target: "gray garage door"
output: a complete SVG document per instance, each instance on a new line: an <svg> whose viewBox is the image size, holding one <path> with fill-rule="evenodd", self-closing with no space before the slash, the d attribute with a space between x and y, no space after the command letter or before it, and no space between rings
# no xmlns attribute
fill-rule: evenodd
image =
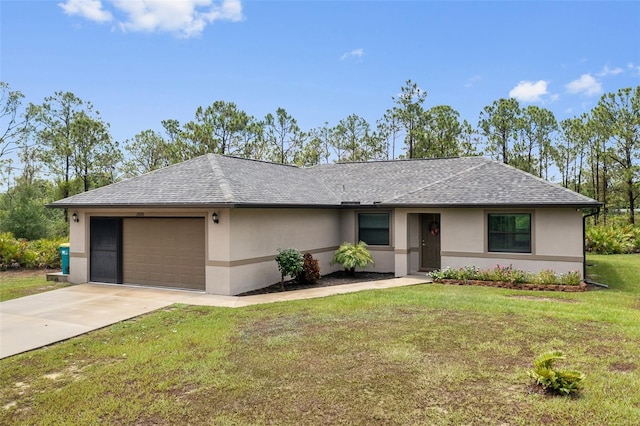
<svg viewBox="0 0 640 426"><path fill-rule="evenodd" d="M205 290L205 218L124 218L123 223L123 281L127 284L137 284L173 288L179 288Z"/></svg>

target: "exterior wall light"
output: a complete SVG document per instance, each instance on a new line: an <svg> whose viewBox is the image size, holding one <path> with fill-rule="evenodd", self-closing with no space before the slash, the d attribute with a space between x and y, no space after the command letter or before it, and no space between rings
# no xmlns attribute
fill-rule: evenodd
<svg viewBox="0 0 640 426"><path fill-rule="evenodd" d="M78 215L77 212L74 212L72 215L72 221L76 223L80 222L78 221L80 220Z"/></svg>
<svg viewBox="0 0 640 426"><path fill-rule="evenodd" d="M218 224L219 222L219 218L217 213L215 211L212 215L212 217L213 223Z"/></svg>

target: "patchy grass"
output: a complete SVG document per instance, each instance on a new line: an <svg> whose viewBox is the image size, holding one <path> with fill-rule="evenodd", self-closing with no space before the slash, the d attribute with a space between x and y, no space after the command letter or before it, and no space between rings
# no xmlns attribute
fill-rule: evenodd
<svg viewBox="0 0 640 426"><path fill-rule="evenodd" d="M359 424L616 425L639 424L640 415L640 365L640 290L631 277L640 277L640 262L608 256L596 259L600 282L610 283L612 289L575 294L537 291L535 299L518 297L523 291L478 287L456 287L433 284L234 309L175 306L46 348L0 361L0 415L0 424L153 424L290 425ZM576 398L551 397L537 391L527 376L535 356L552 349L564 350L568 358L559 367L583 371L587 376L583 392ZM610 259L632 270L617 273L615 284L603 271Z"/></svg>
<svg viewBox="0 0 640 426"><path fill-rule="evenodd" d="M21 297L53 290L69 286L69 283L46 281L46 274L54 271L50 270L21 270L17 271L4 271L0 272L0 302Z"/></svg>
<svg viewBox="0 0 640 426"><path fill-rule="evenodd" d="M589 277L594 281L607 284L612 289L617 292L622 291L636 294L640 294L640 276L638 275L640 270L640 254L601 255L589 254L587 258L588 272Z"/></svg>

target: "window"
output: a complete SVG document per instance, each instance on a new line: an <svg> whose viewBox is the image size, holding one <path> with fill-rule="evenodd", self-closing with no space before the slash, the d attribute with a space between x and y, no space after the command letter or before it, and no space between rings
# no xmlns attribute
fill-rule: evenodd
<svg viewBox="0 0 640 426"><path fill-rule="evenodd" d="M488 214L488 252L502 252L531 253L531 214L527 213L507 213L503 214Z"/></svg>
<svg viewBox="0 0 640 426"><path fill-rule="evenodd" d="M389 213L360 213L358 216L358 237L360 241L363 241L369 245L389 245Z"/></svg>

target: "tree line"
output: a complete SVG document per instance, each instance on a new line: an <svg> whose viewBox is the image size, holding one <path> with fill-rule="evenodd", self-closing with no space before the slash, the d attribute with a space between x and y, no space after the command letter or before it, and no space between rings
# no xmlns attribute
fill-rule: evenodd
<svg viewBox="0 0 640 426"><path fill-rule="evenodd" d="M373 123L354 113L332 125L326 122L320 127L303 130L293 116L282 107L260 119L250 115L233 102L220 100L196 109L193 120L183 123L171 118L161 121L159 129L145 129L125 141L113 141L108 124L90 102L81 99L69 92L56 92L39 104L25 103L25 95L0 81L0 162L4 191L0 200L0 229L30 238L66 231L63 215L41 208L48 202L151 171L207 153L215 153L307 167L321 163L485 155L545 179L554 179L566 187L603 202L605 207L599 220L606 222L609 209L625 210L629 223L635 223L634 213L640 194L640 86L604 94L592 111L560 122L549 109L532 105L524 107L514 98L499 99L481 109L476 127L461 117L455 109L446 104L425 108L427 93L409 79L402 87L380 119Z"/></svg>

